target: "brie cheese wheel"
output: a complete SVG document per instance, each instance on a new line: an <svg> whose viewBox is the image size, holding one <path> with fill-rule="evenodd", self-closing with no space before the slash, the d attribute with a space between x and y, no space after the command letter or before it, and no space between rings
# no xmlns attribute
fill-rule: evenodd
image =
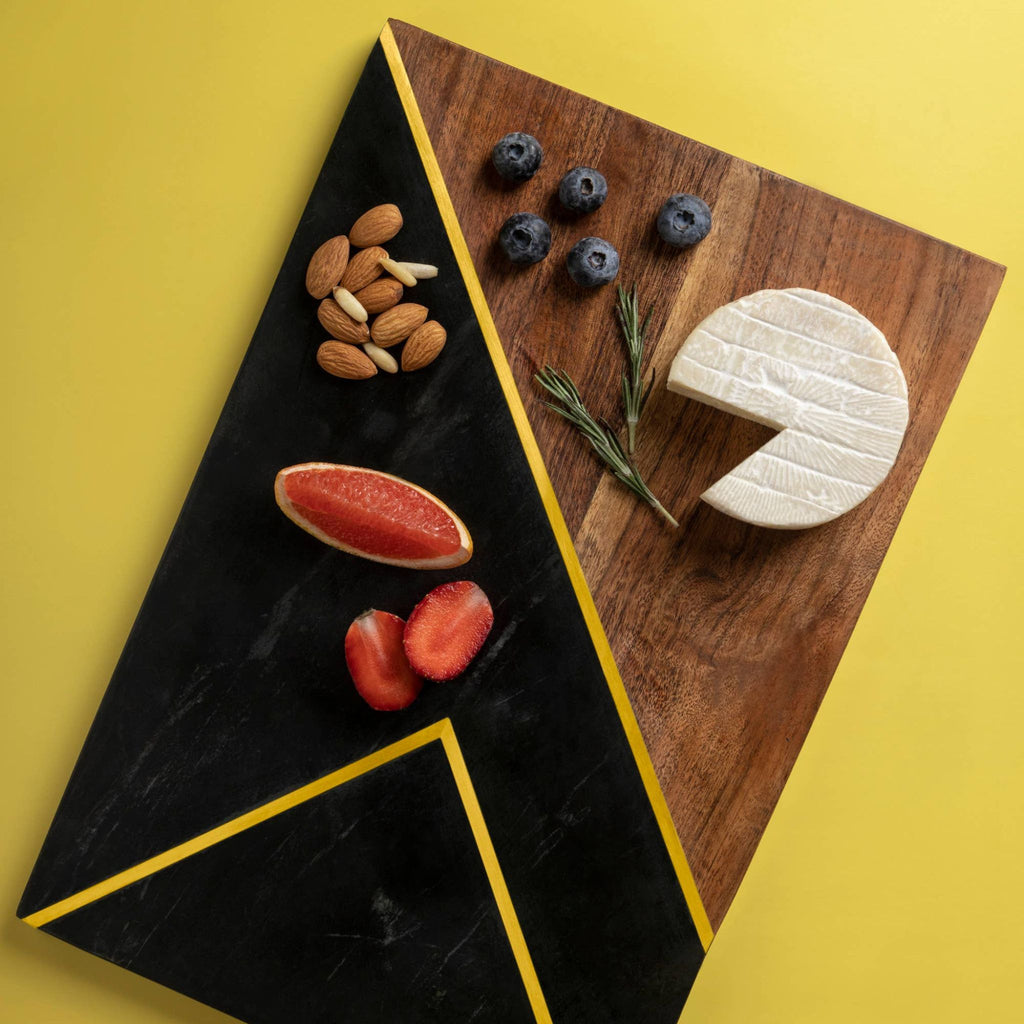
<svg viewBox="0 0 1024 1024"><path fill-rule="evenodd" d="M703 500L731 516L758 525L786 529L811 527L832 520L862 502L888 474L900 449L908 419L907 385L898 360L880 330L852 307L825 293L797 288L756 292L716 309L688 336L673 361L667 388L734 414L776 428L781 432L701 495Z"/></svg>

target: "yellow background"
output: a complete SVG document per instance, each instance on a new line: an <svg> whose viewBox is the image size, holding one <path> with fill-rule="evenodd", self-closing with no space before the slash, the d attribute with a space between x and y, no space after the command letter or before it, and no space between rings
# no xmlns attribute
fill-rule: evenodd
<svg viewBox="0 0 1024 1024"><path fill-rule="evenodd" d="M1024 461L1024 324L1022 190L1024 179L1024 4L943 0L653 2L395 2L391 7L333 2L48 3L5 0L0 9L0 289L6 487L2 505L5 696L0 747L0 1022L215 1024L223 1016L32 930L13 919L16 902L356 78L386 15L403 19L1009 265L1008 278L793 776L687 1005L683 1024L1022 1021L1024 729L1020 520Z"/></svg>

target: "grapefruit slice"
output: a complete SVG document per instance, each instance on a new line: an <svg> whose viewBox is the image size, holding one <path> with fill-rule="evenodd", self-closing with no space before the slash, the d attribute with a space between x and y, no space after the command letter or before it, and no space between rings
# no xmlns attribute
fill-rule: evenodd
<svg viewBox="0 0 1024 1024"><path fill-rule="evenodd" d="M281 469L275 481L275 497L280 508L293 522L323 542L348 553L382 563L419 569L442 569L463 565L472 555L472 539L464 524L448 506L424 489L397 476L366 468L326 463L305 463Z"/></svg>

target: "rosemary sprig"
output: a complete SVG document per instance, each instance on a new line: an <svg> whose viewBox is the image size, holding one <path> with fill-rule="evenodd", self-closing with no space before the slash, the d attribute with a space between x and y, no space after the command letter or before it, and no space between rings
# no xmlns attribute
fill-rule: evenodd
<svg viewBox="0 0 1024 1024"><path fill-rule="evenodd" d="M583 434L617 479L661 514L675 528L679 524L654 495L640 474L634 462L623 448L615 432L605 423L596 421L587 409L576 385L568 373L546 365L543 371L534 377L557 401L544 403L547 407L565 418Z"/></svg>
<svg viewBox="0 0 1024 1024"><path fill-rule="evenodd" d="M636 285L628 292L619 284L618 289L619 302L616 312L624 337L626 348L628 373L624 372L621 378L622 399L627 431L627 444L629 456L635 455L637 425L654 383L655 372L652 367L650 380L645 389L642 376L642 364L644 352L645 334L653 312L653 306L649 308L642 322L640 321Z"/></svg>

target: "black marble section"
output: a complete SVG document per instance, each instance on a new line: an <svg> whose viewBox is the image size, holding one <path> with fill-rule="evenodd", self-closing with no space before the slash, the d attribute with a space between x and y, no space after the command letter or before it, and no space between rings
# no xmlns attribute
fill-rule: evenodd
<svg viewBox="0 0 1024 1024"><path fill-rule="evenodd" d="M53 923L44 930L254 1024L275 1024L282 1021L334 1024L338 1021L427 1022L497 1021L528 1024L536 1021L440 742L434 742Z"/></svg>
<svg viewBox="0 0 1024 1024"><path fill-rule="evenodd" d="M22 917L448 715L453 721L555 1022L675 1024L703 953L459 272L379 43L355 91L54 820L18 911ZM438 264L441 274L411 291L450 332L445 353L427 370L348 383L322 373L313 356L324 336L303 283L308 257L324 239L346 229L362 211L385 200L400 204L407 224L388 248L396 257ZM276 508L271 488L278 468L309 460L360 464L396 473L428 488L458 511L474 536L476 555L457 571L427 573L384 566L331 550L294 526ZM487 646L462 679L428 687L410 709L393 715L371 711L354 692L343 664L343 634L352 618L370 605L406 616L426 590L451 577L477 580L493 601L496 622Z"/></svg>

